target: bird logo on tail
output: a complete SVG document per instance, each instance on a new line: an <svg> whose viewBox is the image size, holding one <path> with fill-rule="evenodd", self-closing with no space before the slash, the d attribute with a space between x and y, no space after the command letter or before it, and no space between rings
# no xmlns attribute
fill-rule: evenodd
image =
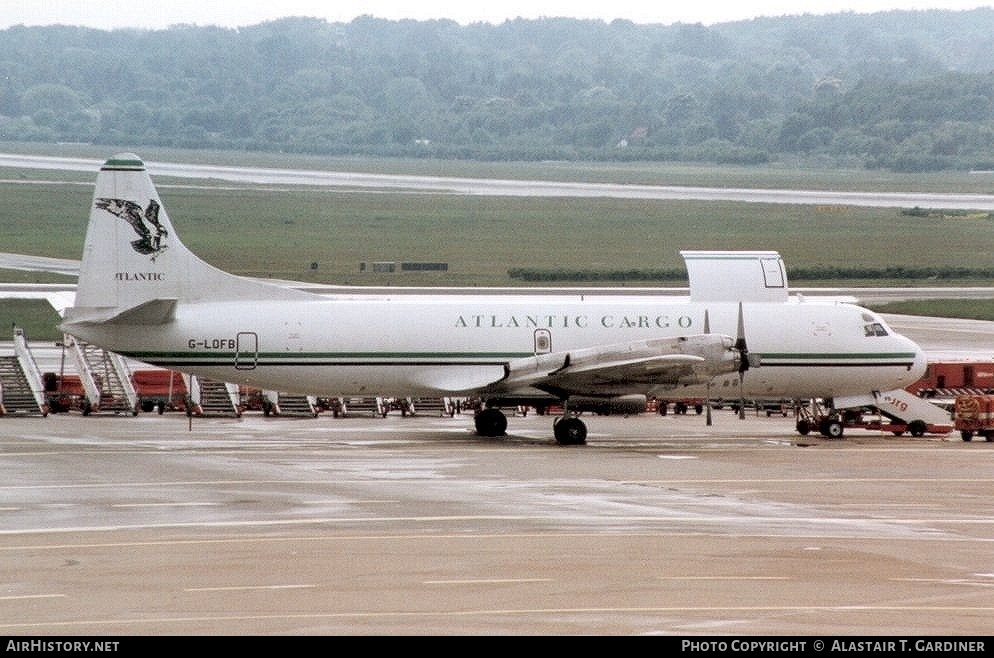
<svg viewBox="0 0 994 658"><path fill-rule="evenodd" d="M161 206L155 199L151 199L147 207L143 210L141 206L134 202L122 199L100 198L95 201L95 206L123 219L135 230L140 238L131 242L132 248L138 253L151 256L152 261L168 247L163 241L168 235L166 228L160 223L158 215Z"/></svg>

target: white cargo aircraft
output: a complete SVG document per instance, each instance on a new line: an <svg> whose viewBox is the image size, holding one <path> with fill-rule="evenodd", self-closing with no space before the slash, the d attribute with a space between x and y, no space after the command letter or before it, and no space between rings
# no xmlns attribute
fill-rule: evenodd
<svg viewBox="0 0 994 658"><path fill-rule="evenodd" d="M905 387L922 377L926 356L914 342L892 331L876 313L849 303L803 300L789 295L784 265L777 252L682 252L689 275L689 296L639 295L619 290L497 293L422 293L341 291L321 294L226 273L204 262L182 244L139 157L122 153L105 162L97 178L74 305L66 311L61 329L81 340L140 361L209 378L283 392L325 395L479 396L491 403L475 417L477 433L486 436L504 435L508 422L500 406L558 397L566 411L553 425L559 444L584 444L587 432L584 422L568 413L570 402L582 399L608 401L634 396L699 397L733 399L803 399L863 395Z"/></svg>

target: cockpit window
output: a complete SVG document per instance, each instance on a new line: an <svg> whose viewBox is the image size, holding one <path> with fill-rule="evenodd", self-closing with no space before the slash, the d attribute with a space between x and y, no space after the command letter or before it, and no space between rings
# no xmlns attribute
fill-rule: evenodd
<svg viewBox="0 0 994 658"><path fill-rule="evenodd" d="M887 336L888 334L885 328L879 323L874 322L874 323L865 324L864 328L865 336Z"/></svg>
<svg viewBox="0 0 994 658"><path fill-rule="evenodd" d="M883 336L887 336L888 332L883 323L873 316L864 312L862 316L864 323L864 335L868 337Z"/></svg>

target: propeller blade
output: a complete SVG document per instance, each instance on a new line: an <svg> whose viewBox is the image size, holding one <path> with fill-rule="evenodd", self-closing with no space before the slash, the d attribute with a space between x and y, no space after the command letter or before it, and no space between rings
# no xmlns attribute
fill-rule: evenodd
<svg viewBox="0 0 994 658"><path fill-rule="evenodd" d="M735 345L739 352L740 356L740 362L738 371L739 375L739 387L740 395L739 416L740 420L745 418L745 403L743 383L745 371L749 369L748 350L745 335L744 325L743 308L741 300L738 307L738 319L737 336Z"/></svg>
<svg viewBox="0 0 994 658"><path fill-rule="evenodd" d="M711 426L712 422L711 397L710 393L711 389L710 381L707 385L707 394L705 402L706 414L706 426Z"/></svg>
<svg viewBox="0 0 994 658"><path fill-rule="evenodd" d="M738 312L738 318L737 335L735 345L740 354L740 361L739 370L740 374L745 372L749 368L747 343L745 337L743 310L743 305L739 301Z"/></svg>
<svg viewBox="0 0 994 658"><path fill-rule="evenodd" d="M707 393L705 402L706 412L706 426L712 426L712 421L711 405L710 403L711 397L710 395L711 385L710 380L707 384ZM704 310L704 319L703 334L711 334L710 330L709 313L707 309Z"/></svg>
<svg viewBox="0 0 994 658"><path fill-rule="evenodd" d="M743 389L743 374L740 370L739 377L740 400L739 411L739 418L744 420L745 416L745 401Z"/></svg>

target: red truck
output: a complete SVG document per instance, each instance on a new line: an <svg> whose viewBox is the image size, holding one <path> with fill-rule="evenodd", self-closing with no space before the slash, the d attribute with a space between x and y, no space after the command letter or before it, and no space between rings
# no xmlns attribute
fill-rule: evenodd
<svg viewBox="0 0 994 658"><path fill-rule="evenodd" d="M974 435L983 436L989 442L994 440L994 395L982 394L980 395L960 395L955 398L953 414L954 426L960 433L963 441L971 441Z"/></svg>
<svg viewBox="0 0 994 658"><path fill-rule="evenodd" d="M185 382L181 374L173 371L156 369L137 370L132 373L132 381L139 399L139 405L142 411L149 412L156 410L161 414L164 410L184 410L187 391Z"/></svg>
<svg viewBox="0 0 994 658"><path fill-rule="evenodd" d="M956 395L973 395L994 393L994 362L987 360L950 361L933 361L929 363L926 372L920 380L905 389L909 392L942 405L951 408Z"/></svg>

